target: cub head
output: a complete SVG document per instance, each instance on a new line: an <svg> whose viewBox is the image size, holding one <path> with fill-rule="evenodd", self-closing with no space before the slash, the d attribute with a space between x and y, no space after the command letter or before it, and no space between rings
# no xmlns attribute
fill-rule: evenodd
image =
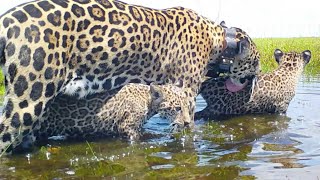
<svg viewBox="0 0 320 180"><path fill-rule="evenodd" d="M306 50L300 53L294 52L285 53L280 50L281 49L277 49L274 51L274 55L276 62L280 65L284 65L288 67L305 67L305 65L309 63L311 58L311 52L310 50Z"/></svg>
<svg viewBox="0 0 320 180"><path fill-rule="evenodd" d="M189 127L193 124L192 119L190 115L189 108L189 102L187 97L183 89L183 88L170 84L163 85L159 85L151 84L150 89L152 103L152 109L161 115L160 116L170 120L171 124L172 131L180 131L185 127Z"/></svg>

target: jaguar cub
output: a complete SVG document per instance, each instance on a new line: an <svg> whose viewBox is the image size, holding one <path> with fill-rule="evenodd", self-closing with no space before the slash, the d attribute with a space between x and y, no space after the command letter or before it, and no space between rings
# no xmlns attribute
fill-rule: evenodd
<svg viewBox="0 0 320 180"><path fill-rule="evenodd" d="M196 119L213 117L221 115L243 114L252 113L286 113L289 104L295 94L295 90L297 86L298 80L302 73L306 64L308 64L311 58L311 53L308 49L300 53L294 52L284 53L277 48L274 53L275 59L279 65L277 69L269 73L258 75L254 81L247 81L245 87L240 90L231 85L229 77L209 78L201 86L200 93L207 103L207 107L203 110L196 113L195 117Z"/></svg>
<svg viewBox="0 0 320 180"><path fill-rule="evenodd" d="M61 135L70 138L80 138L112 136L117 136L119 135L133 139L139 138L141 127L148 119L158 113L162 116L170 120L172 130L178 130L186 126L191 125L191 118L189 114L189 104L183 89L177 86L171 84L163 85L147 85L130 83L122 88L111 91L107 93L95 94L79 100L69 95L62 95L57 97L43 117L45 120L41 125L39 132L35 135L41 139L53 136Z"/></svg>

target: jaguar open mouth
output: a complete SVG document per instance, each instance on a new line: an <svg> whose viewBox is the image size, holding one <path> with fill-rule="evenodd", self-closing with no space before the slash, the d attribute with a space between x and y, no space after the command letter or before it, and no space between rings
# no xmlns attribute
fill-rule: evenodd
<svg viewBox="0 0 320 180"><path fill-rule="evenodd" d="M227 89L231 92L236 92L240 91L246 87L247 85L252 84L255 78L255 76L246 76L248 77L240 78L239 80L237 79L229 78L225 81L225 85Z"/></svg>

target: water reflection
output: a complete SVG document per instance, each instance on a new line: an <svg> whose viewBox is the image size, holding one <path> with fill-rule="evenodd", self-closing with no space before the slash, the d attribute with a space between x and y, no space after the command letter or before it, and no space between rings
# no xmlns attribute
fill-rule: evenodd
<svg viewBox="0 0 320 180"><path fill-rule="evenodd" d="M216 122L197 121L195 132L187 132L171 136L166 135L168 122L156 116L145 126L147 134L141 141L129 142L118 139L108 139L91 142L76 142L54 141L50 142L50 146L43 147L39 150L29 155L24 154L11 157L1 158L0 163L0 179L5 178L10 179L14 178L41 179L88 177L113 177L130 179L169 178L211 179L233 179L239 177L251 179L255 177L265 179L282 179L288 177L295 178L299 177L312 178L320 177L319 167L320 163L319 123L320 116L318 112L320 99L320 77L305 78L301 80L295 97L289 107L287 115L251 115L227 118L227 120ZM200 109L205 106L205 102L199 97L196 108Z"/></svg>

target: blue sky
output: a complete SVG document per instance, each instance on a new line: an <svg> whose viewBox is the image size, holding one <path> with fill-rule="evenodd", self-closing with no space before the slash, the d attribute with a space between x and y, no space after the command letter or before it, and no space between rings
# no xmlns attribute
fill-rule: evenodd
<svg viewBox="0 0 320 180"><path fill-rule="evenodd" d="M121 0L133 4L137 4L149 7L160 9L176 6L181 6L193 9L199 13L215 21L225 20L228 26L240 27L249 33L251 37L320 37L320 0L236 0ZM0 7L0 13L2 13L14 6L29 1L27 0L2 0L2 4Z"/></svg>

